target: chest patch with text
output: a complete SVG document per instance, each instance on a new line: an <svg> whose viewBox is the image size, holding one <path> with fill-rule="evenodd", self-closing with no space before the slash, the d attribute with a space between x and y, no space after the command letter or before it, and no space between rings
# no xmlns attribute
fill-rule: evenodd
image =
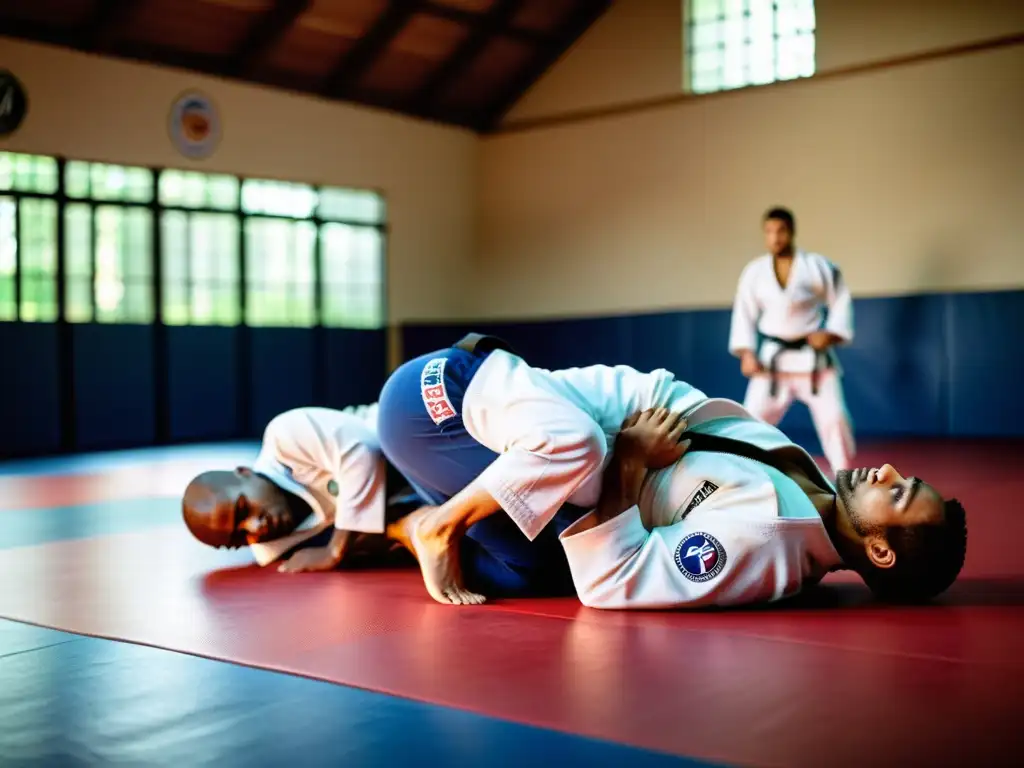
<svg viewBox="0 0 1024 768"><path fill-rule="evenodd" d="M698 506L720 487L709 480L705 480L701 486L694 494L682 513L679 519L683 520Z"/></svg>

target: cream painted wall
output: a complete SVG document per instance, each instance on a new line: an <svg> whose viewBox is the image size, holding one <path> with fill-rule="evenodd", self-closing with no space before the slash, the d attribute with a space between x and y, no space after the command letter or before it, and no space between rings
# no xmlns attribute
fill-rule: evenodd
<svg viewBox="0 0 1024 768"><path fill-rule="evenodd" d="M856 0L816 0L817 18L817 67L821 72L959 45L1024 32L1024 3L1019 0Z"/></svg>
<svg viewBox="0 0 1024 768"><path fill-rule="evenodd" d="M388 198L391 231L388 254L390 322L409 318L442 318L465 313L464 292L457 278L471 261L475 243L474 202L476 192L479 142L471 133L352 106L171 70L97 57L0 37L0 65L13 71L25 85L31 103L26 122L14 136L0 143L0 149L129 164L150 164L382 190ZM167 116L174 97L187 88L200 88L218 104L223 125L223 139L217 152L206 161L192 162L177 154L167 134Z"/></svg>
<svg viewBox="0 0 1024 768"><path fill-rule="evenodd" d="M1024 150L1020 127L1024 122L1024 46L1018 46L822 80L808 80L687 100L655 109L490 137L483 143L480 189L480 255L469 317L522 317L612 313L658 308L728 306L742 265L761 250L759 219L767 205L791 205L798 216L799 243L827 254L841 264L856 295L865 296L948 289L963 290L1024 286Z"/></svg>
<svg viewBox="0 0 1024 768"><path fill-rule="evenodd" d="M619 0L577 43L512 109L504 122L508 126L542 118L680 95L682 91L683 11L685 0ZM817 71L822 72L983 40L1024 31L1024 3L1020 0L815 0Z"/></svg>
<svg viewBox="0 0 1024 768"><path fill-rule="evenodd" d="M617 0L583 37L532 87L507 115L506 124L543 117L660 97L680 92L682 84L682 0Z"/></svg>

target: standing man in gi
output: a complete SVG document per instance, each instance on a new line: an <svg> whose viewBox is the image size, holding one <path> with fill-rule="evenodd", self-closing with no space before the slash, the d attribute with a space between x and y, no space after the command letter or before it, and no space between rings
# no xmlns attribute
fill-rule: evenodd
<svg viewBox="0 0 1024 768"><path fill-rule="evenodd" d="M781 421L795 398L806 404L809 409L825 455L834 473L849 468L856 451L854 436L843 393L840 366L833 347L851 342L854 336L851 296L838 267L819 254L794 248L795 223L793 214L785 208L773 208L766 213L763 224L768 252L750 262L741 273L734 302L728 351L740 359L741 373L749 379L744 405L751 414L775 426Z"/></svg>

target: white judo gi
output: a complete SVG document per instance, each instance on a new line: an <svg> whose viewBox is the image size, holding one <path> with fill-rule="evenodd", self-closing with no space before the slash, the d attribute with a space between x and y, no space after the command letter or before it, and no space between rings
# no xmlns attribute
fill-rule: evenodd
<svg viewBox="0 0 1024 768"><path fill-rule="evenodd" d="M766 372L750 378L743 405L754 415L772 425L781 421L795 398L805 403L809 409L825 455L834 471L849 468L856 450L852 428L843 393L839 362L832 348L827 353L830 367L819 371L815 382L816 351L808 346L798 349L786 349L770 338L764 338L759 348L759 335L792 342L801 339L818 330L824 330L840 338L842 343L850 343L854 337L852 298L836 266L820 254L799 250L795 253L785 289L778 283L772 254L765 254L749 263L741 273L733 308L729 341L729 352L738 357L743 350L754 350ZM769 373L774 358L776 366L775 391ZM827 321L821 323L827 309Z"/></svg>
<svg viewBox="0 0 1024 768"><path fill-rule="evenodd" d="M812 502L796 482L778 470L749 458L721 452L694 451L667 468L650 473L641 491L639 504L599 525L591 512L566 529L560 536L579 597L586 606L608 609L648 609L738 605L773 601L796 594L801 588L815 583L842 563ZM790 441L780 430L756 419L732 401L708 400L687 414L688 432L712 434L750 444L802 466L814 482L825 489L833 488L807 453Z"/></svg>
<svg viewBox="0 0 1024 768"><path fill-rule="evenodd" d="M601 491L601 472L611 454L611 448L624 420L639 410L660 407L683 413L706 399L705 394L661 369L646 374L626 366L594 366L553 371L532 367L519 357L499 349L489 354L467 386L461 408L462 422L471 437L499 455L476 479L532 541L566 502L586 508L596 505Z"/></svg>
<svg viewBox="0 0 1024 768"><path fill-rule="evenodd" d="M384 533L386 521L386 465L377 436L377 405L349 407L343 411L313 407L293 409L276 416L266 427L260 451L251 469L307 502L314 511L295 532L278 540L249 545L254 557L261 566L278 559L290 549L330 527L356 532Z"/></svg>

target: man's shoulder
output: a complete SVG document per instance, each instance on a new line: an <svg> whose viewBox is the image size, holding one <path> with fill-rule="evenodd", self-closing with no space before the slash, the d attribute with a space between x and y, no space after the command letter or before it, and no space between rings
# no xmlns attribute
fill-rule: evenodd
<svg viewBox="0 0 1024 768"><path fill-rule="evenodd" d="M800 253L807 261L813 264L829 271L837 269L836 263L820 252L814 251L801 250Z"/></svg>
<svg viewBox="0 0 1024 768"><path fill-rule="evenodd" d="M376 411L375 406L366 410L342 410L320 407L300 407L283 412L271 419L264 432L263 444L274 443L282 439L290 441L305 433L318 436L319 440L331 434L336 438L341 433L356 438L367 437L375 433Z"/></svg>
<svg viewBox="0 0 1024 768"><path fill-rule="evenodd" d="M742 271L745 273L764 268L766 265L770 265L772 258L771 254L767 253L762 253L747 261Z"/></svg>

